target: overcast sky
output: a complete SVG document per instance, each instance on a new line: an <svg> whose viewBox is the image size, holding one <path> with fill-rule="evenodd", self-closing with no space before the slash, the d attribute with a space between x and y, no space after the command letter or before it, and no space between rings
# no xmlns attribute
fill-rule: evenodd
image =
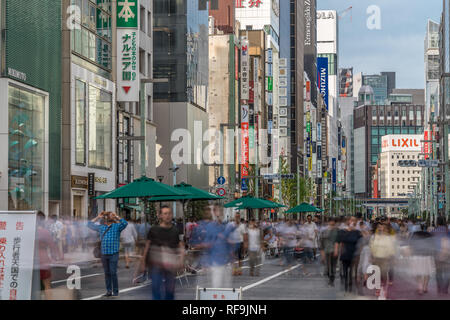
<svg viewBox="0 0 450 320"><path fill-rule="evenodd" d="M361 72L368 74L377 74L383 71L396 71L396 88L424 88L424 40L428 18L439 23L442 9L442 0L318 0L318 10L332 9L340 13L350 6L354 8L339 20L339 67L354 67L354 73ZM367 26L367 21L370 15L365 12L370 5L377 5L381 10L381 30L370 30Z"/></svg>

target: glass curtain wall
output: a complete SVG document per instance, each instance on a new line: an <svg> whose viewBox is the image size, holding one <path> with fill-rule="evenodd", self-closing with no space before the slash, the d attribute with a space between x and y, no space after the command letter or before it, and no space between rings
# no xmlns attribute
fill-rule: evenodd
<svg viewBox="0 0 450 320"><path fill-rule="evenodd" d="M8 210L44 210L44 184L45 164L45 148L44 144L45 134L45 97L30 91L14 86L10 85L8 91L9 142L8 179Z"/></svg>

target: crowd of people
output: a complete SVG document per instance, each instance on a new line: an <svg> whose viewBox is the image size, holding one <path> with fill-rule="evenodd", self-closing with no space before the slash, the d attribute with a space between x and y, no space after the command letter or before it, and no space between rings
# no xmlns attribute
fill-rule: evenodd
<svg viewBox="0 0 450 320"><path fill-rule="evenodd" d="M106 297L118 296L117 268L120 248L122 249L126 268L135 267L134 278L135 284L148 278L152 280L152 294L154 299L175 299L175 278L182 273L203 271L206 275L197 277L199 287L225 288L233 286L233 277L243 276L243 263L248 260L248 276L260 276L264 260L280 257L280 264L288 269L298 263L305 276L309 275L307 265L313 264L322 265L323 275L329 287L333 287L339 277L343 293L366 294L365 288L373 281L373 276L379 276L380 286L375 286L375 295L385 299L396 278L396 270L402 270L415 284L417 296L427 294L431 277L435 276L439 296L447 296L450 276L450 241L448 227L444 217L438 217L436 226L416 220L381 217L366 220L360 214L356 216L325 217L317 215L306 215L305 220L292 218L272 219L263 218L257 221L251 218L247 221L237 211L231 221L226 221L223 207L214 204L205 206L202 219L179 220L175 221L170 207L162 206L158 213L159 223L151 226L146 222L126 220L111 212L103 212L89 222L61 220L53 216L45 222L45 216L40 212L39 227L40 246L46 253L50 247L51 256L42 257L41 279L45 287L49 285L49 265L51 260L63 260L65 253L78 249L87 250L100 241L99 250L105 274Z"/></svg>

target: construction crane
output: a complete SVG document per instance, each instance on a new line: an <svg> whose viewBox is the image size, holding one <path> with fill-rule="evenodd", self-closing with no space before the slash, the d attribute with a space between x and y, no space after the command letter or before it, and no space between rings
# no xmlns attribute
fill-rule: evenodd
<svg viewBox="0 0 450 320"><path fill-rule="evenodd" d="M350 20L352 23L352 6L351 6L346 9L338 13L339 20L340 19L341 19L347 15L349 11L350 13Z"/></svg>

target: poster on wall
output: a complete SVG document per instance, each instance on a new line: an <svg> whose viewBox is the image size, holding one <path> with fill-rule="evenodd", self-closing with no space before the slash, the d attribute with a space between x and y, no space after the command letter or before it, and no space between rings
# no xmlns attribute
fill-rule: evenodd
<svg viewBox="0 0 450 320"><path fill-rule="evenodd" d="M34 257L36 225L36 213L33 211L0 211L0 300L31 300L32 279L34 262Z"/></svg>
<svg viewBox="0 0 450 320"><path fill-rule="evenodd" d="M139 72L139 41L138 18L138 10L139 4L138 0L129 0L127 1L119 1L117 4L117 94L116 98L118 102L139 102L140 79Z"/></svg>

